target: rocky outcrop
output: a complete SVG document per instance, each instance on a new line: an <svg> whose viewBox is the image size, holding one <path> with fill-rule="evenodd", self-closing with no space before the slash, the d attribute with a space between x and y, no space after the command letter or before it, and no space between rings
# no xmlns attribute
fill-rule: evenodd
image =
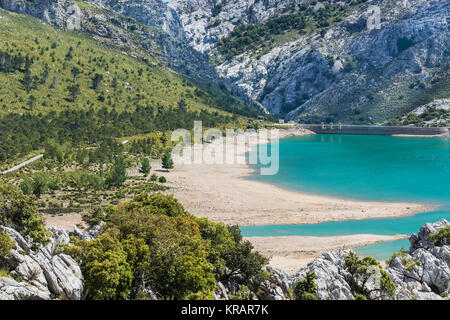
<svg viewBox="0 0 450 320"><path fill-rule="evenodd" d="M408 116L420 116L424 114L424 113L428 113L423 122L423 126L450 126L450 99L437 99L432 102L421 106L413 110L401 119L404 121L407 120ZM434 115L429 115L431 111Z"/></svg>
<svg viewBox="0 0 450 320"><path fill-rule="evenodd" d="M428 223L421 227L418 234L412 234L409 238L411 245L409 253L401 253L389 261L388 265L383 269L391 279L395 288L394 296L383 293L378 280L376 271L367 278L363 278L359 275L350 273L345 262L345 258L351 250L344 250L324 253L294 275L290 275L283 271L269 266L265 267L269 275L268 280L262 282L258 290L258 295L251 291L249 299L282 300L292 299L295 288L298 282L306 278L307 273L312 272L316 277L314 281L316 288L315 296L320 300L354 300L358 294L354 291L355 284L361 287L365 287L369 293L367 298L374 300L386 299L407 300L417 299L422 300L435 300L450 299L450 245L444 245L437 248L430 239L429 235L450 225L445 219L435 223ZM215 300L228 300L237 294L242 287L238 283L238 279L233 278L223 282L218 282L213 294Z"/></svg>
<svg viewBox="0 0 450 320"><path fill-rule="evenodd" d="M350 286L349 281L351 277L350 273L345 268L344 256L350 252L347 249L342 251L324 253L320 258L316 259L294 276L291 282L294 289L297 282L305 278L307 272L312 271L318 277L315 281L317 288L317 297L322 300L332 299L333 300L350 300L354 298Z"/></svg>
<svg viewBox="0 0 450 320"><path fill-rule="evenodd" d="M391 260L386 270L389 273L397 288L397 299L420 299L424 300L437 299L450 299L450 245L445 245L437 248L430 239L429 235L436 232L440 229L450 225L445 219L432 224L428 223L420 228L418 234L412 234L409 239L411 243L409 254L405 254L397 257Z"/></svg>
<svg viewBox="0 0 450 320"><path fill-rule="evenodd" d="M259 299L268 300L289 300L291 293L289 275L282 270L276 269L270 266L266 266L266 271L269 275L268 280L263 281L260 286L257 294L254 292L250 292L249 300L258 300L258 296L259 295ZM215 300L229 300L232 296L236 296L242 287L239 283L239 275L224 282L218 281L215 289L213 292L213 296Z"/></svg>
<svg viewBox="0 0 450 320"><path fill-rule="evenodd" d="M384 270L388 274L395 286L395 297L390 297L377 293L377 283L368 281L365 285L374 290L369 295L368 299L386 299L409 300L413 299L424 300L435 300L450 299L450 246L446 245L439 247L434 246L429 237L429 233L435 233L440 229L450 225L445 219L433 224L428 223L422 227L418 233L410 236L411 247L408 254L403 253L392 259ZM262 283L263 291L270 293L264 298L278 300L289 298L299 281L304 280L308 272L313 272L316 276L314 282L316 286L315 296L321 300L352 300L357 297L351 286L360 281L357 276L350 273L345 264L345 256L349 254L351 250L342 250L334 252L325 252L321 257L314 260L295 275L289 275L283 271L268 267L270 274L269 283ZM230 288L219 283L215 293L215 299L227 299L228 294L238 291L235 285ZM267 292L264 288L270 288Z"/></svg>
<svg viewBox="0 0 450 320"><path fill-rule="evenodd" d="M418 233L410 236L411 245L409 254L401 254L390 260L389 265L384 269L389 275L395 285L395 299L402 300L418 299L423 300L433 300L450 299L450 246L435 247L429 237L430 233L435 233L440 229L450 225L445 219L433 224L429 223L421 227ZM345 300L354 299L355 295L351 288L353 277L346 269L344 258L350 251L344 251L324 253L321 257L315 260L297 274L287 279L294 289L298 281L304 279L308 271L314 272L318 278L314 280L317 288L316 296L322 300L330 299L337 300ZM379 297L374 296L377 300Z"/></svg>
<svg viewBox="0 0 450 320"><path fill-rule="evenodd" d="M37 250L33 250L32 241L21 236L18 232L11 228L0 226L0 231L5 231L16 244L2 263L6 268L10 276L0 278L0 300L37 299L53 299L78 300L83 298L83 277L79 266L70 256L55 252L56 245L60 243L68 243L70 239L69 235L64 231L54 229L50 229L53 235L49 244Z"/></svg>
<svg viewBox="0 0 450 320"><path fill-rule="evenodd" d="M73 0L36 0L32 1L24 0L0 0L0 7L13 12L27 14L36 17L50 23L73 30L77 30L81 29L82 12L79 6Z"/></svg>
<svg viewBox="0 0 450 320"><path fill-rule="evenodd" d="M104 8L111 9L121 14L132 18L141 23L163 31L175 38L181 40L185 40L184 32L181 21L176 11L166 5L166 3L160 0L125 0L127 1L119 0L90 0L89 2L99 5L99 7Z"/></svg>

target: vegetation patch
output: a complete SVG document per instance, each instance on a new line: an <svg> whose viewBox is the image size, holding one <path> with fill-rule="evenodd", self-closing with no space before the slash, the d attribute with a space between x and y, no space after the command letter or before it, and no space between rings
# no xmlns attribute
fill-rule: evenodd
<svg viewBox="0 0 450 320"><path fill-rule="evenodd" d="M450 244L450 226L448 226L438 230L438 232L429 235L430 238L435 246L441 246Z"/></svg>
<svg viewBox="0 0 450 320"><path fill-rule="evenodd" d="M220 54L227 60L248 51L258 52L260 54L267 52L274 47L280 45L285 42L293 40L298 37L316 33L323 33L330 28L344 19L349 14L367 0L359 0L355 1L345 0L345 4L323 3L324 6L316 10L314 7L316 3L312 2L308 5L304 4L288 9L292 11L277 17L270 18L263 24L248 24L236 26L230 35L220 40L217 47Z"/></svg>

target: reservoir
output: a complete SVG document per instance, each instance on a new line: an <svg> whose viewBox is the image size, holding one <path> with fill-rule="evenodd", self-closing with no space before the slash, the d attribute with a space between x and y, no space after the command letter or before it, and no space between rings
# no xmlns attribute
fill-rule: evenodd
<svg viewBox="0 0 450 320"><path fill-rule="evenodd" d="M249 179L273 184L285 188L301 192L349 199L396 202L396 201L428 204L439 208L432 212L425 212L410 216L396 218L333 222L308 225L279 225L240 227L244 236L287 236L291 235L316 236L326 236L368 233L381 235L410 234L418 231L419 227L427 222L435 222L443 218L450 220L450 146L448 137L403 137L372 135L340 135L319 134L315 135L280 139L280 170L276 175L270 176L252 175ZM355 250L362 255L371 255L379 259L386 259L403 247L409 248L409 240L400 240L391 242L367 246Z"/></svg>

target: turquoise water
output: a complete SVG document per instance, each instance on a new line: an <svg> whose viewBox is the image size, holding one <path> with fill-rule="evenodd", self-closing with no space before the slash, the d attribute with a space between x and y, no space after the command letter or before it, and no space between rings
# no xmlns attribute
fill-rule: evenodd
<svg viewBox="0 0 450 320"><path fill-rule="evenodd" d="M354 249L358 255L363 256L369 256L373 257L378 260L385 260L390 258L394 252L398 252L402 249L409 249L411 243L406 239L400 240L380 243L357 248Z"/></svg>
<svg viewBox="0 0 450 320"><path fill-rule="evenodd" d="M408 201L440 206L437 211L399 218L361 220L357 221L332 222L310 225L292 225L241 227L244 236L314 235L325 236L368 233L388 235L397 234L409 234L417 231L420 226L427 222L433 222L444 218L450 220L450 157L449 138L432 138L348 135L315 135L302 137L291 137L280 140L280 169L277 175L271 176L253 175L250 179L269 183L298 191L353 199L387 201ZM360 254L372 252L376 256L385 259L406 244L403 240L358 248Z"/></svg>

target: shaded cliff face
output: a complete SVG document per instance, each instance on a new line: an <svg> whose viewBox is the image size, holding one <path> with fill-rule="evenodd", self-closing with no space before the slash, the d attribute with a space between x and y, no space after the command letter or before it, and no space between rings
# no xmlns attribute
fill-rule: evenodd
<svg viewBox="0 0 450 320"><path fill-rule="evenodd" d="M187 76L217 83L219 78L215 70L209 63L207 56L197 51L185 43L184 32L176 12L160 0L134 0L124 1L102 0L76 1L70 0L0 0L0 7L13 12L31 15L59 27L75 30L91 34L99 41L126 51L131 51L133 55L143 56L142 49L147 54L157 58L171 68Z"/></svg>
<svg viewBox="0 0 450 320"><path fill-rule="evenodd" d="M233 83L238 91L263 104L270 113L280 114L290 120L312 121L379 122L405 114L413 109L436 99L448 98L450 87L448 74L449 52L448 1L432 0L327 1L312 5L310 1L271 1L234 0L224 1L202 0L177 0L170 4L179 14L183 23L187 39L194 48L209 54L221 76ZM305 25L298 23L292 28L277 30L270 25L272 20L279 26L297 19L304 19Z"/></svg>
<svg viewBox="0 0 450 320"><path fill-rule="evenodd" d="M88 2L94 3L106 8L109 8L123 15L134 18L139 22L144 24L161 30L180 40L185 40L184 31L178 15L175 11L160 0L89 0Z"/></svg>

